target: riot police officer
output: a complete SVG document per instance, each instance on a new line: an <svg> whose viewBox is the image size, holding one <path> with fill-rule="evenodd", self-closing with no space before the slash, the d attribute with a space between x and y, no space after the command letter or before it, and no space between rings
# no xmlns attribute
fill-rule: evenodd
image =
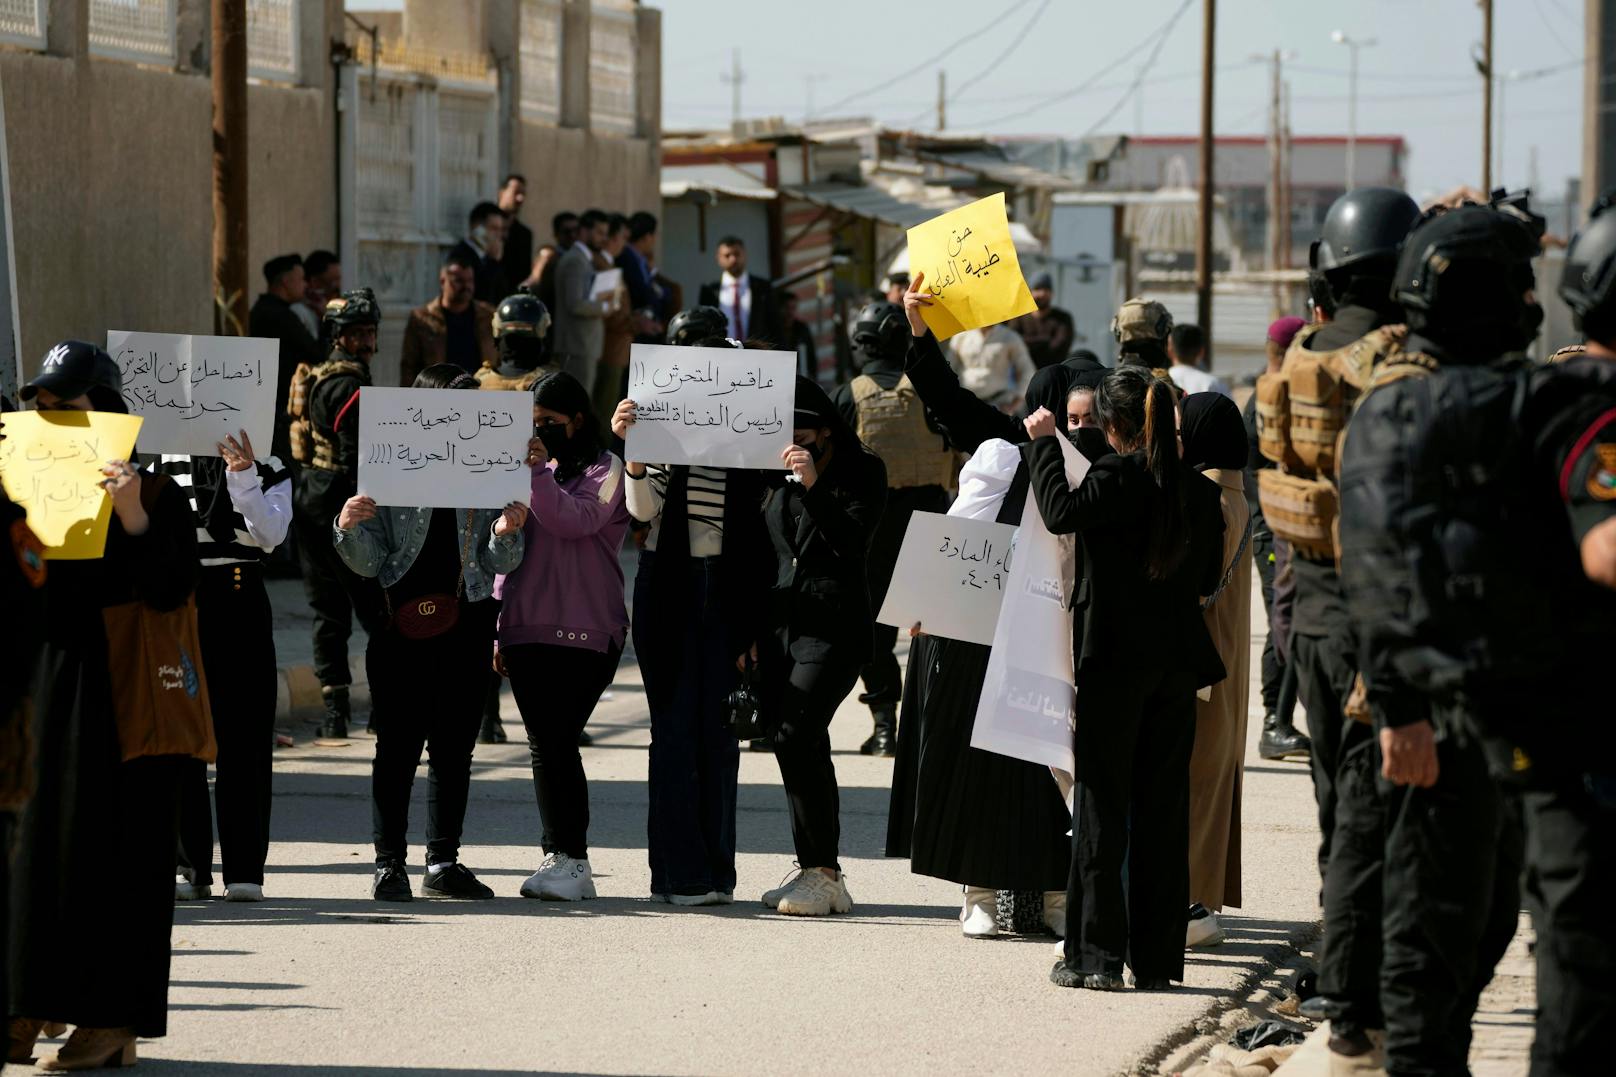
<svg viewBox="0 0 1616 1077"><path fill-rule="evenodd" d="M342 293L327 304L322 323L334 344L327 361L311 368L300 367L293 376L290 402L292 458L299 464L293 507L306 594L314 616L314 668L322 689L325 715L320 732L322 740L343 741L348 736L351 678L348 645L354 615L370 634L385 629L379 585L348 570L334 552L332 526L344 503L357 492L359 390L371 383L370 362L376 350L380 311L372 290L363 288Z"/></svg>
<svg viewBox="0 0 1616 1077"><path fill-rule="evenodd" d="M696 346L705 341L726 337L728 330L728 322L722 310L712 306L696 306L676 313L669 321L666 331L665 343L675 346Z"/></svg>
<svg viewBox="0 0 1616 1077"><path fill-rule="evenodd" d="M1542 318L1533 296L1531 259L1538 253L1542 219L1503 203L1461 206L1424 220L1406 239L1395 273L1393 295L1405 312L1409 331L1406 348L1379 367L1346 433L1341 465L1341 580L1359 642L1357 653L1381 757L1384 871L1379 1004L1385 1021L1385 1068L1389 1074L1466 1073L1471 1023L1481 993L1515 931L1522 843L1517 812L1488 775L1488 748L1496 733L1541 710L1543 687L1557 660L1555 617L1538 574L1519 551L1543 549L1542 514L1525 491L1519 403L1526 380L1524 350Z"/></svg>
<svg viewBox="0 0 1616 1077"><path fill-rule="evenodd" d="M496 346L496 359L482 366L475 374L481 388L496 390L530 390L539 378L556 367L548 361L546 340L552 320L548 309L541 300L527 292L518 292L502 300L493 314L492 329Z"/></svg>
<svg viewBox="0 0 1616 1077"><path fill-rule="evenodd" d="M871 608L879 613L894 571L904 536L914 511L944 513L957 469L955 457L903 370L910 333L903 307L885 300L866 304L849 331L859 375L837 389L833 402L846 422L885 463L889 488L885 507L870 544L868 563ZM895 626L875 624L874 659L861 671L865 689L859 700L871 708L874 731L859 749L864 755L894 756L901 674L892 650L898 634Z"/></svg>

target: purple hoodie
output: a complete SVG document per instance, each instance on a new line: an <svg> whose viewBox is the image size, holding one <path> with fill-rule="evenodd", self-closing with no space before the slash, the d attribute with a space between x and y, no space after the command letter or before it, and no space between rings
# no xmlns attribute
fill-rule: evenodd
<svg viewBox="0 0 1616 1077"><path fill-rule="evenodd" d="M494 594L502 600L499 622L499 645L545 643L604 652L612 645L622 647L629 622L624 599L624 577L618 557L630 519L625 502L622 460L604 451L597 461L565 483L556 481L553 461L533 470L531 513L524 527L526 554L516 571L496 578Z"/></svg>

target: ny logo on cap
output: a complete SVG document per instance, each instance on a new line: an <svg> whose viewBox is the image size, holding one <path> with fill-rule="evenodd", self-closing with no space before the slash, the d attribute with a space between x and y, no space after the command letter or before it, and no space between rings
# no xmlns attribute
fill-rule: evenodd
<svg viewBox="0 0 1616 1077"><path fill-rule="evenodd" d="M43 364L44 368L52 368L62 363L68 357L69 349L65 344L58 344L52 348L45 358Z"/></svg>

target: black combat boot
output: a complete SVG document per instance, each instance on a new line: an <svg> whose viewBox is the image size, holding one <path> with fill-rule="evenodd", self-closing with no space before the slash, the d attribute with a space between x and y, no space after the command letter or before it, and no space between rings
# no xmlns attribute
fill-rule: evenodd
<svg viewBox="0 0 1616 1077"><path fill-rule="evenodd" d="M860 754L886 757L896 756L896 707L891 704L877 704L871 707L874 725L873 733L860 747Z"/></svg>
<svg viewBox="0 0 1616 1077"><path fill-rule="evenodd" d="M349 686L327 686L322 689L325 712L325 717L317 736L316 743L326 742L345 743L348 739L348 723L350 716Z"/></svg>
<svg viewBox="0 0 1616 1077"><path fill-rule="evenodd" d="M485 703L478 741L483 744L499 744L506 743L508 739L500 717L500 695L503 678L496 675L492 679L485 697Z"/></svg>
<svg viewBox="0 0 1616 1077"><path fill-rule="evenodd" d="M1311 742L1307 736L1295 728L1289 720L1282 721L1274 711L1265 714L1259 748L1259 756L1265 760L1293 759L1307 762L1311 753Z"/></svg>

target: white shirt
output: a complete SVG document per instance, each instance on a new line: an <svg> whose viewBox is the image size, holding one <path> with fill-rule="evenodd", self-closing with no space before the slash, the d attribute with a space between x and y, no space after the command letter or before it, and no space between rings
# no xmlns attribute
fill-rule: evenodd
<svg viewBox="0 0 1616 1077"><path fill-rule="evenodd" d="M746 330L749 325L752 300L748 277L744 275L736 277L726 271L721 274L719 293L720 303L728 325L728 334L732 339L746 340ZM737 307L740 313L737 319Z"/></svg>
<svg viewBox="0 0 1616 1077"><path fill-rule="evenodd" d="M726 481L726 469L690 466L685 494L689 552L691 557L715 557L721 555L723 548L723 527ZM637 477L630 475L625 491L628 511L637 521L653 523L644 548L655 552L661 531L663 506L669 479L669 470L665 465L648 464L644 475Z"/></svg>
<svg viewBox="0 0 1616 1077"><path fill-rule="evenodd" d="M1232 399L1232 395L1226 382L1212 374L1194 366L1175 363L1169 368L1169 374L1174 383L1187 394L1193 394L1205 392L1218 392Z"/></svg>
<svg viewBox="0 0 1616 1077"><path fill-rule="evenodd" d="M963 331L948 341L954 367L962 385L980 399L997 407L1011 404L1024 395L1028 384L1037 369L1021 336L1003 324L990 327Z"/></svg>

